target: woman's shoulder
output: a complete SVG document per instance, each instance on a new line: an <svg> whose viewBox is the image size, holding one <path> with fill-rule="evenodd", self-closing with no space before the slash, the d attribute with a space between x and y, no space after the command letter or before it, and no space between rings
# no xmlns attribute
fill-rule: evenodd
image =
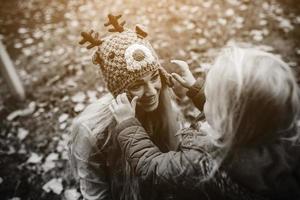
<svg viewBox="0 0 300 200"><path fill-rule="evenodd" d="M105 135L105 131L109 125L113 122L113 117L109 109L109 106L112 99L112 95L108 94L107 94L95 102L89 105L73 120L72 125L72 137L78 137L78 136L86 138L90 140L92 141L90 142L95 142L100 139L104 139Z"/></svg>

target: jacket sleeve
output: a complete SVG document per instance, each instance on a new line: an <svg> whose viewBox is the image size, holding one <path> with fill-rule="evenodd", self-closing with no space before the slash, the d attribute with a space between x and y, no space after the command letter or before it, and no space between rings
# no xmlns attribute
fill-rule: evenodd
<svg viewBox="0 0 300 200"><path fill-rule="evenodd" d="M71 151L72 167L75 168L75 172L78 176L80 181L80 189L83 196L85 200L107 200L111 199L110 192L109 183L106 176L106 172L105 157L103 153L97 147L96 143L96 139L92 137L91 132L88 127L87 127L82 124L78 126L74 139L70 146Z"/></svg>
<svg viewBox="0 0 300 200"><path fill-rule="evenodd" d="M121 123L116 127L116 131L118 134L118 140L125 157L138 175L144 180L151 181L155 184L166 184L176 186L192 187L208 178L208 174L211 170L210 168L212 161L208 155L199 148L193 148L183 149L177 152L173 151L162 153L152 142L142 126L137 119L131 118Z"/></svg>
<svg viewBox="0 0 300 200"><path fill-rule="evenodd" d="M224 170L218 170L212 177L210 173L216 165L213 158L199 147L198 145L188 144L195 139L192 138L182 141L187 143L181 144L181 150L177 152L173 151L162 153L151 141L144 129L136 118L131 118L119 124L116 128L116 133L118 133L118 140L125 157L138 176L144 181L150 181L152 184L165 187L196 189L196 190L209 192L209 196L216 195L217 199L223 198L228 199L241 199L254 200L266 199L250 191L233 181L231 179Z"/></svg>
<svg viewBox="0 0 300 200"><path fill-rule="evenodd" d="M201 111L203 111L204 104L206 99L205 98L204 91L204 87L205 79L201 77L199 77L196 81L194 85L190 88L189 89L186 94L192 101L197 108Z"/></svg>

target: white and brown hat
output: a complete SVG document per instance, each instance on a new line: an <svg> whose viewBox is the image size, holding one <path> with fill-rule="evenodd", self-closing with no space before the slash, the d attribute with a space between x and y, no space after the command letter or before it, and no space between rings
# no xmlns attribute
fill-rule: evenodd
<svg viewBox="0 0 300 200"><path fill-rule="evenodd" d="M134 30L126 29L123 27L126 21L119 23L118 21L121 17L121 15L118 16L108 15L109 22L105 24L105 26L114 26L108 31L114 33L102 39L99 39L98 34L91 31L90 33L82 32L81 34L83 38L80 42L81 45L89 41L88 49L95 47L98 47L93 56L93 63L100 66L101 73L105 81L110 92L115 96L123 92L129 85L145 75L147 72L159 70L161 74L165 79L167 84L171 84L171 80L170 76L160 65L158 58L149 41L144 38L148 35L141 27L137 25Z"/></svg>

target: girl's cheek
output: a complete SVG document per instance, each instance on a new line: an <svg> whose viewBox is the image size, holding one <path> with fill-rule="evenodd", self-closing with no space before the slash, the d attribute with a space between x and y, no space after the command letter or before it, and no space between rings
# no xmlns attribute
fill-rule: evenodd
<svg viewBox="0 0 300 200"><path fill-rule="evenodd" d="M129 93L131 97L132 98L136 96L139 98L141 98L143 95L143 91L141 90L139 91L129 91Z"/></svg>
<svg viewBox="0 0 300 200"><path fill-rule="evenodd" d="M159 79L154 83L154 87L159 90L160 88L161 90L162 84L160 79Z"/></svg>

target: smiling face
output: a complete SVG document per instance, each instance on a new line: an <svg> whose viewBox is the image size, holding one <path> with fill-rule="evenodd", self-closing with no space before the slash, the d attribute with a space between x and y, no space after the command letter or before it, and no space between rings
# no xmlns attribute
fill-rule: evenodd
<svg viewBox="0 0 300 200"><path fill-rule="evenodd" d="M138 96L138 100L137 105L141 108L146 112L150 112L156 110L158 106L159 102L160 91L162 86L160 75L158 70L154 71L156 72L150 72L148 73L143 77L138 80L134 83L130 85L129 84L128 91L130 96L135 97L133 96Z"/></svg>

